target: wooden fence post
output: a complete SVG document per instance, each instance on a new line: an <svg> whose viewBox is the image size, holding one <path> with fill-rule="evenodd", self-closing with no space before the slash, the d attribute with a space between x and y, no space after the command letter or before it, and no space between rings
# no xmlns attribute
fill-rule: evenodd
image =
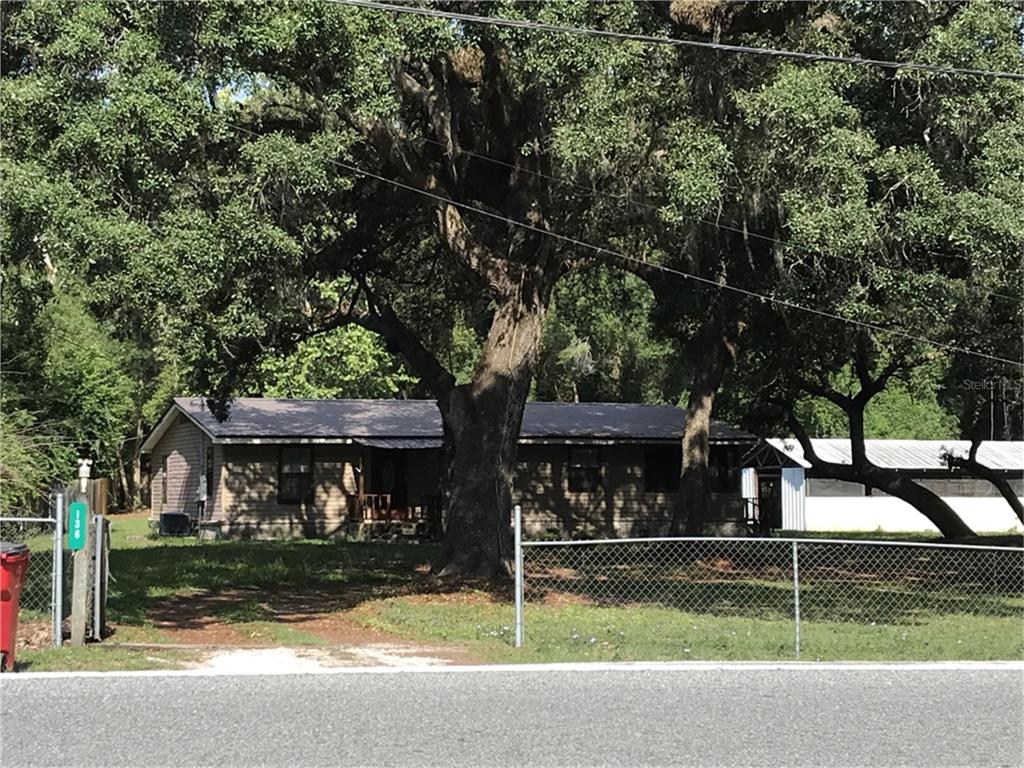
<svg viewBox="0 0 1024 768"><path fill-rule="evenodd" d="M71 602L71 624L70 645L75 646L85 645L88 622L89 578L91 551L89 546L90 534L89 514L94 508L94 481L88 479L84 494L79 483L76 487L73 500L86 503L88 509L84 534L84 546L73 553L73 580Z"/></svg>

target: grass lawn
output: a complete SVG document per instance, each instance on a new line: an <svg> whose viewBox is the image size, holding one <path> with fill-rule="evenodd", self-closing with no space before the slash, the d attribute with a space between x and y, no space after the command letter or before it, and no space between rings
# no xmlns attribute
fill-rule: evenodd
<svg viewBox="0 0 1024 768"><path fill-rule="evenodd" d="M166 669L184 669L201 660L204 654L199 651L187 649L127 648L99 644L75 648L68 647L18 651L17 658L18 668L28 671L104 671Z"/></svg>
<svg viewBox="0 0 1024 768"><path fill-rule="evenodd" d="M704 660L794 660L794 627L791 620L702 615L653 606L603 607L580 605L527 605L524 610L524 648L513 648L513 618L507 605L481 599L462 603L432 603L410 598L395 598L373 603L355 611L370 625L398 636L427 641L469 644L474 654L494 662L515 663L577 661ZM912 661L917 660L984 660L1024 658L1024 634L1020 618L960 616L921 616L915 624L878 625L817 621L801 624L801 659L825 661L858 660Z"/></svg>
<svg viewBox="0 0 1024 768"><path fill-rule="evenodd" d="M330 615L384 595L400 594L427 583L426 567L437 548L431 545L314 541L231 541L199 542L192 538L154 537L145 518L134 516L111 516L110 582L107 617L112 634L102 647L21 649L17 653L18 668L30 670L57 669L118 669L163 668L176 659L165 652L122 647L137 644L181 643L195 640L187 631L199 631L209 623L231 630L222 633L226 644L310 646L324 644L326 639L292 626L278 615L280 610L301 610L306 613ZM37 556L28 578L45 579L48 596L50 570L49 536L39 536L28 541ZM22 622L45 616L25 609L21 613Z"/></svg>
<svg viewBox="0 0 1024 768"><path fill-rule="evenodd" d="M199 542L191 538L154 537L149 533L148 520L111 518L110 570L114 578L108 598L108 620L118 625L147 625L155 598L186 597L197 592L208 594L243 592L248 597L203 605L215 616L231 623L260 622L274 616L266 606L267 599L294 590L301 592L321 591L330 608L349 607L381 593L387 594L425 580L428 563L437 550L434 546L405 543L373 543L314 540Z"/></svg>
<svg viewBox="0 0 1024 768"><path fill-rule="evenodd" d="M747 596L744 610L721 610L721 602L606 605L588 600L585 595L557 592L545 600L527 603L525 648L512 648L513 611L508 586L470 588L439 584L426 571L438 548L432 544L313 541L207 541L154 537L143 517L111 517L112 541L108 621L114 633L100 648L19 650L19 667L35 670L167 668L194 660L199 651L129 647L141 644L188 644L191 638L212 636L222 645L338 646L338 635L321 630L326 622L373 629L407 641L466 648L473 657L498 663L605 660L792 660L793 628L785 586L740 579L718 587ZM1024 596L1009 594L970 614L941 596L901 615L897 623L872 623L837 596L808 590L803 599L809 619L801 624L803 660L857 660L1024 659ZM855 600L892 599L890 591L865 592ZM41 555L49 543L41 536Z"/></svg>

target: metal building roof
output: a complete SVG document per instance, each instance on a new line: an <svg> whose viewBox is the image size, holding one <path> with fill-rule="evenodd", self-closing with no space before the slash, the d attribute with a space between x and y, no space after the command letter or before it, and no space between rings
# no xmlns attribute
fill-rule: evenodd
<svg viewBox="0 0 1024 768"><path fill-rule="evenodd" d="M371 441L414 441L419 448L434 445L442 436L441 415L434 400L309 400L258 398L240 398L232 401L228 419L220 421L209 411L203 399L178 397L174 405L145 441L143 451L149 451L169 425L168 417L180 410L218 442L249 442L257 440L350 440L363 443ZM526 405L520 439L524 441L567 440L649 441L680 439L685 418L684 410L669 406L610 403L571 403L531 402ZM718 422L711 422L711 439L716 442L755 442L754 435Z"/></svg>
<svg viewBox="0 0 1024 768"><path fill-rule="evenodd" d="M967 457L971 442L964 440L865 440L867 458L880 467L895 469L922 470L946 470L948 466L943 458L944 453L951 452ZM982 464L995 470L1024 472L1024 441L984 441L979 448L977 459ZM833 439L815 438L810 440L818 457L825 461L842 464L851 464L850 440L843 438ZM798 441L793 438L770 438L765 441L805 468L810 466Z"/></svg>

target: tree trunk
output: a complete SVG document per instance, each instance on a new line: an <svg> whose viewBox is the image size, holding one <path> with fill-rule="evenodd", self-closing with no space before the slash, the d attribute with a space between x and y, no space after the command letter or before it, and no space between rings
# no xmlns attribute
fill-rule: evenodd
<svg viewBox="0 0 1024 768"><path fill-rule="evenodd" d="M471 575L489 578L510 576L512 569L512 541L511 536L512 482L522 417L533 373L549 291L546 285L528 298L520 293L503 301L497 308L472 382L454 387L438 401L446 429L452 437L451 477L447 527L441 552L434 569L441 575Z"/></svg>
<svg viewBox="0 0 1024 768"><path fill-rule="evenodd" d="M896 471L880 468L868 460L866 453L864 414L866 406L871 394L863 389L860 395L851 399L846 410L850 428L851 454L853 466L865 485L901 499L915 508L933 523L946 538L955 538L974 535L974 533L951 507L938 495Z"/></svg>
<svg viewBox="0 0 1024 768"><path fill-rule="evenodd" d="M117 476L120 497L116 505L117 509L127 511L133 511L140 506L139 488L140 484L140 469L141 445L145 435L143 422L140 418L136 418L135 423L136 428L134 437L126 440L119 453L119 464Z"/></svg>
<svg viewBox="0 0 1024 768"><path fill-rule="evenodd" d="M945 538L958 538L975 536L974 532L944 500L933 492L896 471L871 465L860 467L823 463L815 463L812 459L812 466L817 474L827 478L862 484L900 499L913 507L927 518L942 534Z"/></svg>
<svg viewBox="0 0 1024 768"><path fill-rule="evenodd" d="M962 468L974 476L988 481L998 490L1019 520L1024 524L1024 506L1006 478L989 468L977 462L964 462Z"/></svg>
<svg viewBox="0 0 1024 768"><path fill-rule="evenodd" d="M864 435L864 409L869 397L858 397L833 400L846 412L850 428L851 454L852 464L841 464L823 461L818 457L806 432L796 419L790 414L790 425L802 447L805 459L810 462L812 469L822 477L862 484L872 489L882 491L911 505L927 518L947 539L974 536L974 532L941 497L895 470L879 467L868 460Z"/></svg>
<svg viewBox="0 0 1024 768"><path fill-rule="evenodd" d="M131 459L126 457L122 454L119 458L116 469L116 488L112 486L111 495L115 497L113 507L118 511L127 510L131 510L130 470L129 469Z"/></svg>
<svg viewBox="0 0 1024 768"><path fill-rule="evenodd" d="M682 438L682 455L680 487L673 506L670 534L677 535L685 529L685 536L702 536L709 500L708 481L709 477L710 425L716 395L726 372L735 359L736 347L733 337L719 320L707 324L698 337L694 356L696 365L689 396Z"/></svg>

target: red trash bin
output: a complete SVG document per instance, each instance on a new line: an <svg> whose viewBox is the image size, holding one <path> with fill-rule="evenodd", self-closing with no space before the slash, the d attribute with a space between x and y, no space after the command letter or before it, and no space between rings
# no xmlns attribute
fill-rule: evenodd
<svg viewBox="0 0 1024 768"><path fill-rule="evenodd" d="M28 547L24 544L0 542L0 671L12 671L14 666L20 594L29 561Z"/></svg>

